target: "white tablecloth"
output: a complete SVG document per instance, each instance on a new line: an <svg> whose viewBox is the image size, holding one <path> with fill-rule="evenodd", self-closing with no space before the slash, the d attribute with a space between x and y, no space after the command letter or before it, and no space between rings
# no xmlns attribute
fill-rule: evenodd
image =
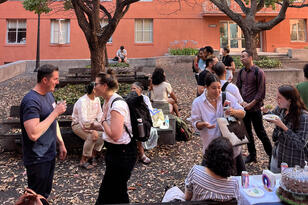
<svg viewBox="0 0 308 205"><path fill-rule="evenodd" d="M241 184L241 178L240 176L234 177L238 180L240 189L240 204L243 205L247 205L263 203L275 203L279 204L280 200L276 194L276 191L279 186L281 177L281 174L276 174L276 184L275 189L271 192L268 191L264 188L262 180L262 175L253 175L249 176L249 188L253 187L257 187L263 190L264 192L264 196L259 198L253 197L248 196L244 190Z"/></svg>

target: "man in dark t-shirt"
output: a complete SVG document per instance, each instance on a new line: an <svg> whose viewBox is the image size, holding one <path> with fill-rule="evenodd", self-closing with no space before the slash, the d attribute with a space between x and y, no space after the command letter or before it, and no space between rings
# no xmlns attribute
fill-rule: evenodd
<svg viewBox="0 0 308 205"><path fill-rule="evenodd" d="M58 67L46 64L40 67L37 74L37 83L31 91L25 95L21 103L20 110L20 118L23 137L22 141L23 153L23 159L27 174L28 182L28 187L47 198L51 191L55 165L56 149L56 143L58 140L59 146L59 158L64 160L67 152L64 144L56 118L66 110L66 103L63 102L56 105L52 92L54 91L55 87L59 82L59 76Z"/></svg>

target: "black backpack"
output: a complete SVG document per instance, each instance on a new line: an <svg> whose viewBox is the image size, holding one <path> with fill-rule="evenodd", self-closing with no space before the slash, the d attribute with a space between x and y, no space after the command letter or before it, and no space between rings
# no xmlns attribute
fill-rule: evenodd
<svg viewBox="0 0 308 205"><path fill-rule="evenodd" d="M152 125L152 121L148 107L144 101L142 96L138 96L136 92L131 92L123 99L122 97L118 97L113 100L111 104L111 108L113 104L113 103L119 100L121 100L125 101L128 105L130 112L130 116L133 136L131 136L131 134L128 130L128 128L124 125L126 131L129 135L130 137L135 139L139 141L143 141L144 142L148 140L150 136L150 133ZM144 132L145 134L143 138L139 137L138 126L137 118L138 119L141 118L143 123Z"/></svg>

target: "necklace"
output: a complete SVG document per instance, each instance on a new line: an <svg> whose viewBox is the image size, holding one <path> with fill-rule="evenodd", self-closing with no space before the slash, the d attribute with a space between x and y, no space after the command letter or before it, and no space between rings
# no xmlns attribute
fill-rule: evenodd
<svg viewBox="0 0 308 205"><path fill-rule="evenodd" d="M208 101L211 102L217 102L217 98L210 98L208 95L206 96Z"/></svg>

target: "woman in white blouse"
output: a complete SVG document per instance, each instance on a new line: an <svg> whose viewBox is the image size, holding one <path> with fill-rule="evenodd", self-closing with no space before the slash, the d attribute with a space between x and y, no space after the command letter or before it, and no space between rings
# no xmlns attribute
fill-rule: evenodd
<svg viewBox="0 0 308 205"><path fill-rule="evenodd" d="M102 133L95 130L91 130L87 129L91 122L97 121L100 122L102 118L102 114L101 103L99 98L94 95L96 95L94 87L94 82L93 82L86 86L87 93L78 99L74 106L72 116L72 129L74 133L85 141L84 143L82 156L80 162L80 166L81 166L87 169L93 168L93 165L96 165L96 152L98 152L102 149L104 142L101 137ZM92 157L92 165L87 161Z"/></svg>
<svg viewBox="0 0 308 205"><path fill-rule="evenodd" d="M103 138L107 149L105 157L106 169L99 191L99 195L96 204L112 204L129 203L129 197L127 191L127 182L129 179L137 159L137 148L136 141L130 137L132 137L132 128L130 118L130 112L127 103L123 100L114 100L120 97L116 92L118 88L118 83L114 73L111 69L108 69L107 73L99 73L96 78L95 83L95 89L98 96L102 96L104 98L103 111L103 115L101 124L92 124L91 127L99 130L103 130Z"/></svg>
<svg viewBox="0 0 308 205"><path fill-rule="evenodd" d="M216 138L221 135L217 122L217 118L224 117L224 112L222 102L221 88L221 84L219 78L215 75L211 74L206 77L205 83L206 88L202 95L198 97L193 101L191 113L191 121L193 126L200 131L200 136L202 141L203 147L203 154L206 149L212 140ZM239 104L237 99L234 96L227 92L226 95L226 100L230 102L229 109L225 111L225 115L230 115L240 119L244 118L245 114L243 107ZM245 170L245 166L242 158L240 148L233 150L236 152L234 153L237 169L237 173L239 173L243 170ZM203 161L203 166L207 162Z"/></svg>

